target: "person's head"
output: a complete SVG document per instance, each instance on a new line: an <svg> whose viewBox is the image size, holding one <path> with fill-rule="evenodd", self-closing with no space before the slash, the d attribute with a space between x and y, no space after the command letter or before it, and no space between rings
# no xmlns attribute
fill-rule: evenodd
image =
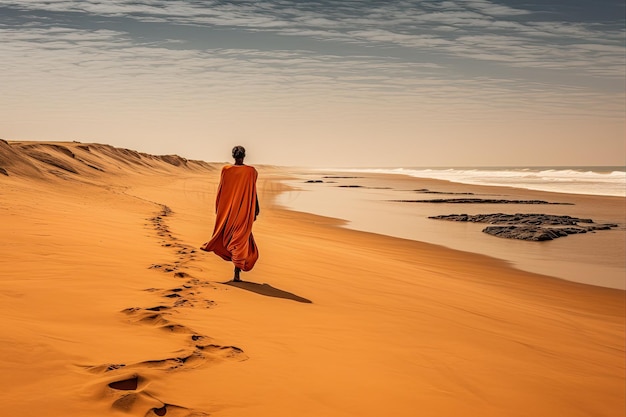
<svg viewBox="0 0 626 417"><path fill-rule="evenodd" d="M238 159L242 159L246 157L246 149L242 146L238 146L240 145L233 147L233 158Z"/></svg>
<svg viewBox="0 0 626 417"><path fill-rule="evenodd" d="M238 146L240 145L236 146L232 149L232 156L236 161L240 159L242 162L246 155L245 154L245 148L242 146Z"/></svg>

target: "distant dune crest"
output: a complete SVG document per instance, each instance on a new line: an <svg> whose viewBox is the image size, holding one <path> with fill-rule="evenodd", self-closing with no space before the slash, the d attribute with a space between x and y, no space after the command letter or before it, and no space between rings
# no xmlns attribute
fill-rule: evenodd
<svg viewBox="0 0 626 417"><path fill-rule="evenodd" d="M53 176L71 179L89 178L106 174L118 175L130 171L136 173L144 170L148 172L153 171L165 172L175 169L185 169L196 172L207 171L214 171L218 168L216 164L195 160L189 160L177 155L153 155L103 144L72 142L39 142L7 141L0 138L0 175L9 176L26 177L34 179L45 179Z"/></svg>

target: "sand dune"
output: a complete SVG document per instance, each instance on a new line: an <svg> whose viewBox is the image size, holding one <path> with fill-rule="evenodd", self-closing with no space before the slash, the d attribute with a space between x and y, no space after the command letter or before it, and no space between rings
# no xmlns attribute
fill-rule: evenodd
<svg viewBox="0 0 626 417"><path fill-rule="evenodd" d="M272 206L272 197L284 187L277 181L287 174L279 168L260 167L261 214L253 230L262 255L255 269L243 276L244 283L230 283L231 265L196 248L210 236L213 225L213 206L220 165L170 156L155 156L99 144L0 141L0 313L3 319L0 348L0 402L6 415L25 416L461 416L625 416L624 292L563 281L516 270L492 258L421 243L338 228L339 220L292 212Z"/></svg>

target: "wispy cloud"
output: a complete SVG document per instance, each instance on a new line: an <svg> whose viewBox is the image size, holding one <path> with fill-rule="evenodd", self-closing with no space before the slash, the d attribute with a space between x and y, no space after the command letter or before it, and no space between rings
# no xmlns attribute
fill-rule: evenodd
<svg viewBox="0 0 626 417"><path fill-rule="evenodd" d="M584 72L597 76L618 78L624 76L624 28L608 27L595 23L536 20L533 11L501 5L487 0L459 0L439 2L407 1L380 3L363 7L362 2L298 2L290 1L238 2L208 1L200 3L177 0L151 0L140 2L130 0L102 1L52 0L45 2L31 0L23 1L3 0L0 5L40 12L79 13L104 17L122 17L142 22L157 22L204 27L236 28L247 31L309 38L334 42L403 49L405 54L441 54L450 57L492 62L502 65ZM583 48L576 45L588 45Z"/></svg>
<svg viewBox="0 0 626 417"><path fill-rule="evenodd" d="M17 99L32 94L77 102L117 102L116 106L132 108L152 100L160 100L164 105L181 107L204 105L208 108L233 106L259 108L269 111L289 108L296 104L305 107L328 103L352 102L371 105L386 101L386 110L399 113L414 111L416 107L437 117L450 117L451 112L476 118L478 109L516 107L529 111L545 112L546 106L555 112L564 114L586 112L590 103L606 113L606 96L592 91L555 84L548 85L520 79L461 76L445 66L433 63L414 63L398 58L354 55L350 56L314 53L306 50L271 50L219 48L202 50L170 48L161 45L139 44L123 32L108 30L86 30L57 27L50 28L0 29L0 36L7 41L0 45L5 70L3 76L11 79L14 88L6 90L4 100ZM615 95L613 113L619 110L619 97ZM486 43L498 45L497 39L481 40Z"/></svg>

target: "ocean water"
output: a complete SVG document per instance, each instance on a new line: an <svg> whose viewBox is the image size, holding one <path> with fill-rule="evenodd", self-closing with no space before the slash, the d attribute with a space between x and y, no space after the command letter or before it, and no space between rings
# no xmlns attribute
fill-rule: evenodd
<svg viewBox="0 0 626 417"><path fill-rule="evenodd" d="M420 178L426 178L442 180L466 184L497 186L507 186L533 190L564 193L626 197L626 166L603 166L601 167L492 167L418 168L344 168L328 169L328 171L400 174Z"/></svg>

